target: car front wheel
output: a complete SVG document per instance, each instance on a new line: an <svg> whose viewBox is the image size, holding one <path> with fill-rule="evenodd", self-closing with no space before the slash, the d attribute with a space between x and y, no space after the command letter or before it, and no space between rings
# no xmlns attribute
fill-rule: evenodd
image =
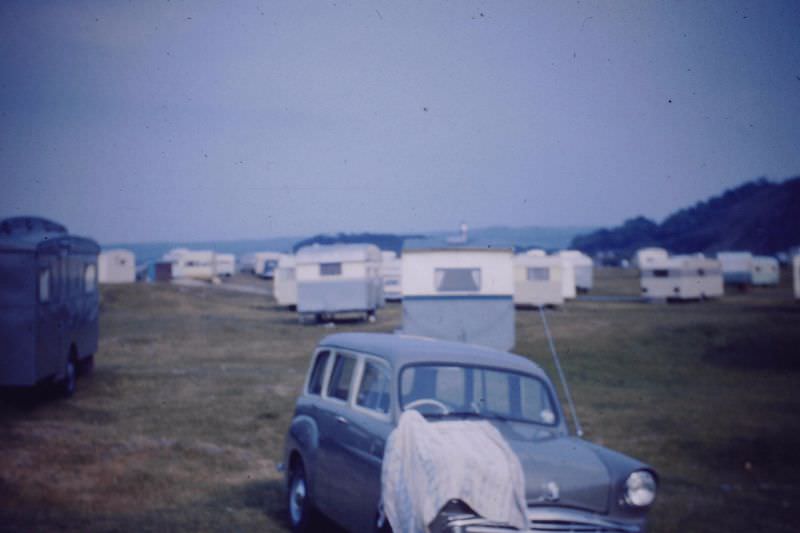
<svg viewBox="0 0 800 533"><path fill-rule="evenodd" d="M289 517L293 533L311 533L313 530L314 514L314 507L311 498L305 473L302 463L298 463L292 471L288 489L288 503Z"/></svg>

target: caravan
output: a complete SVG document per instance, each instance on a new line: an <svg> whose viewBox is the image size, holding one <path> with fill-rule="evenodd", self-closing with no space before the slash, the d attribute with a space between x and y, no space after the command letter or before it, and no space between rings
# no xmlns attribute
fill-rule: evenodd
<svg viewBox="0 0 800 533"><path fill-rule="evenodd" d="M337 244L335 245L312 245L301 248L296 255L297 308L301 322L315 321L331 319L344 314L358 314L364 318L373 317L377 309L383 306L382 282L380 276L381 251L375 246L367 244Z"/></svg>
<svg viewBox="0 0 800 533"><path fill-rule="evenodd" d="M752 284L753 260L753 255L749 252L719 252L716 257L721 264L725 284L735 285L742 287Z"/></svg>
<svg viewBox="0 0 800 533"><path fill-rule="evenodd" d="M591 290L593 286L593 261L588 255L576 250L565 250L556 254L570 262L574 271L576 289L581 292L587 292Z"/></svg>
<svg viewBox="0 0 800 533"><path fill-rule="evenodd" d="M780 280L780 268L777 258L766 256L753 256L752 267L751 273L753 285L761 286L778 285Z"/></svg>
<svg viewBox="0 0 800 533"><path fill-rule="evenodd" d="M98 279L100 284L127 283L132 283L136 281L136 271L135 256L132 251L124 249L112 249L103 251L99 254L98 261Z"/></svg>
<svg viewBox="0 0 800 533"><path fill-rule="evenodd" d="M163 256L163 261L172 263L171 275L172 279L188 278L206 281L213 281L216 277L216 271L215 252L208 250L191 250L184 248L178 248L170 251Z"/></svg>
<svg viewBox="0 0 800 533"><path fill-rule="evenodd" d="M721 265L719 261L705 257L701 254L676 256L651 262L641 270L641 290L644 297L656 300L684 300L713 298L723 296L724 290Z"/></svg>
<svg viewBox="0 0 800 533"><path fill-rule="evenodd" d="M267 251L249 253L242 256L240 268L241 272L248 272L263 278L273 279L275 269L282 253L277 252Z"/></svg>
<svg viewBox="0 0 800 533"><path fill-rule="evenodd" d="M515 345L514 283L512 253L510 249L475 247L454 244L431 239L406 240L402 257L403 333L476 344L507 350Z"/></svg>
<svg viewBox="0 0 800 533"><path fill-rule="evenodd" d="M297 287L295 257L289 254L281 254L276 267L274 277L274 296L279 306L295 307L297 304Z"/></svg>
<svg viewBox="0 0 800 533"><path fill-rule="evenodd" d="M234 275L236 268L236 259L234 254L224 253L215 253L215 267L216 275L219 276L229 277Z"/></svg>
<svg viewBox="0 0 800 533"><path fill-rule="evenodd" d="M563 260L559 257L540 255L521 254L514 256L513 261L514 267L514 303L518 306L552 306L564 304L562 285Z"/></svg>
<svg viewBox="0 0 800 533"><path fill-rule="evenodd" d="M37 217L15 217L0 221L0 345L3 353L0 359L0 386L32 386L47 379L59 383L65 395L74 393L76 372L91 370L98 345L98 326L99 304L97 277L99 246L93 240L68 234L65 226Z"/></svg>

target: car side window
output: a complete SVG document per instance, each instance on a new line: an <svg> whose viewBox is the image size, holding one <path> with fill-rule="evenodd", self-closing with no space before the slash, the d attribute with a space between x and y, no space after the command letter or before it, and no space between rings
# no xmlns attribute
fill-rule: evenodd
<svg viewBox="0 0 800 533"><path fill-rule="evenodd" d="M383 413L389 413L390 396L389 391L390 381L388 369L384 366L370 361L365 361L361 381L356 399L356 405Z"/></svg>
<svg viewBox="0 0 800 533"><path fill-rule="evenodd" d="M320 395L321 394L325 368L330 355L330 351L320 351L317 355L309 381L308 388L308 394Z"/></svg>
<svg viewBox="0 0 800 533"><path fill-rule="evenodd" d="M346 401L348 397L356 362L355 358L341 354L337 354L333 369L331 373L331 377L328 385L327 394L330 397Z"/></svg>

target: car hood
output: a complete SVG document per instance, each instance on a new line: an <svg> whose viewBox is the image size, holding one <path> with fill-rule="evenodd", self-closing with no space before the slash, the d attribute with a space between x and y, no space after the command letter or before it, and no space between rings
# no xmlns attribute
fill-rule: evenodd
<svg viewBox="0 0 800 533"><path fill-rule="evenodd" d="M547 432L533 437L520 435L511 424L495 424L520 460L524 471L526 487L526 499L529 505L562 505L599 513L608 513L609 493L612 486L609 471L589 444L577 438L553 436Z"/></svg>

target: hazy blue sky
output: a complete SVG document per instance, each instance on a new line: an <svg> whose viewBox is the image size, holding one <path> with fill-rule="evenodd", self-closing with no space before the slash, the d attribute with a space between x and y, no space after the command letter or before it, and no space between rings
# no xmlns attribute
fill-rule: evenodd
<svg viewBox="0 0 800 533"><path fill-rule="evenodd" d="M554 2L238 2L72 1L54 2L0 2L0 216L32 213L48 216L103 242L251 238L351 230L409 231L455 227L462 219L473 225L609 225L639 213L656 218L753 177L785 178L800 173L800 1Z"/></svg>

